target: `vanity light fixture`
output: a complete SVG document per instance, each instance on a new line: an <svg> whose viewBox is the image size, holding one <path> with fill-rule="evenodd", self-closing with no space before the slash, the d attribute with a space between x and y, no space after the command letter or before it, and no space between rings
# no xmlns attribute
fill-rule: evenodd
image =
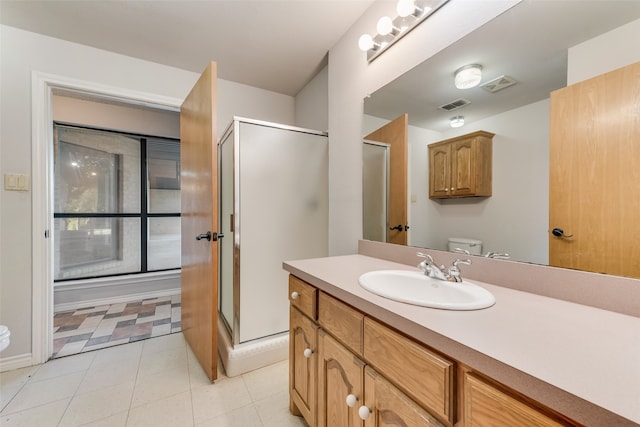
<svg viewBox="0 0 640 427"><path fill-rule="evenodd" d="M374 37L369 34L364 34L359 38L358 45L361 50L367 53L367 58L368 62L372 61L394 43L400 39L437 10L450 0L398 0L396 11L398 15L395 19L388 16L384 16L379 19L376 26L377 33Z"/></svg>
<svg viewBox="0 0 640 427"><path fill-rule="evenodd" d="M450 125L452 128L456 128L461 127L464 125L464 117L462 116L456 116L450 119Z"/></svg>
<svg viewBox="0 0 640 427"><path fill-rule="evenodd" d="M482 78L482 66L478 64L470 64L462 67L455 71L454 76L454 80L455 86L459 89L467 89L472 88L478 85Z"/></svg>

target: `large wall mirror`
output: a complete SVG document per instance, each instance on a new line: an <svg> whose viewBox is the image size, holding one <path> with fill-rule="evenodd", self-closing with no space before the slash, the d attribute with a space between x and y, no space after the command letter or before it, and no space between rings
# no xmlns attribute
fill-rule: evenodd
<svg viewBox="0 0 640 427"><path fill-rule="evenodd" d="M597 75L620 67L600 52L619 50L617 39L631 47L637 59L627 63L640 61L637 45L640 35L640 1L595 0L591 1L542 0L525 0L364 99L363 137L402 114L408 113L408 245L445 250L450 236L481 240L484 252L509 253L512 260L548 265L550 231L549 216L549 171L550 93L583 79L581 72L586 68L597 70L608 60L612 65ZM489 197L438 200L428 199L427 145L478 130L496 133L493 142L493 195ZM482 65L482 84L470 89L457 89L454 84L454 71L467 64ZM464 117L464 127L452 128L449 121L456 116ZM459 103L467 104L452 111L442 106ZM636 188L629 195L636 198L640 187ZM629 245L638 245L637 241L629 241ZM598 52L589 53L593 46Z"/></svg>

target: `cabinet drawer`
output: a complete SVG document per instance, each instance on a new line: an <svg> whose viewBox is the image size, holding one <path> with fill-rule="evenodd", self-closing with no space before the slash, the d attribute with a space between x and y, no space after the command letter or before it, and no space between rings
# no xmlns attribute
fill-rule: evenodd
<svg viewBox="0 0 640 427"><path fill-rule="evenodd" d="M317 289L311 285L292 275L289 275L289 298L291 305L299 309L304 314L313 320L317 320L317 314L316 310L317 304Z"/></svg>
<svg viewBox="0 0 640 427"><path fill-rule="evenodd" d="M394 382L401 389L418 403L437 416L452 423L454 414L453 405L454 392L453 387L454 363L434 353L413 341L383 325L369 318L364 319L364 359L378 371Z"/></svg>
<svg viewBox="0 0 640 427"><path fill-rule="evenodd" d="M547 427L565 426L521 401L491 385L479 378L467 372L464 377L464 415L465 425L472 426L481 426L485 425L498 426Z"/></svg>
<svg viewBox="0 0 640 427"><path fill-rule="evenodd" d="M357 355L362 356L362 336L364 315L360 312L320 291L318 305L318 321L321 326Z"/></svg>

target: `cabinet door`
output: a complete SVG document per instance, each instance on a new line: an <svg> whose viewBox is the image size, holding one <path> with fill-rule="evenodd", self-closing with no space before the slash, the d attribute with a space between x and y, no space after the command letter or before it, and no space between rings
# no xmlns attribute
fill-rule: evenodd
<svg viewBox="0 0 640 427"><path fill-rule="evenodd" d="M451 144L451 174L450 181L451 185L449 194L453 196L474 195L476 192L476 173L475 169L477 162L475 155L474 145L472 139L458 141Z"/></svg>
<svg viewBox="0 0 640 427"><path fill-rule="evenodd" d="M291 306L290 311L290 353L289 362L290 366L289 381L291 408L292 413L302 415L311 427L316 427L316 389L317 367L317 325L295 308Z"/></svg>
<svg viewBox="0 0 640 427"><path fill-rule="evenodd" d="M509 427L513 426L526 427L557 427L565 425L551 418L510 395L498 389L467 372L464 377L464 418L466 426L502 426Z"/></svg>
<svg viewBox="0 0 640 427"><path fill-rule="evenodd" d="M390 383L369 366L365 367L365 405L370 415L366 418L365 427L441 427L444 425ZM367 414L367 410L365 408L363 416Z"/></svg>
<svg viewBox="0 0 640 427"><path fill-rule="evenodd" d="M449 196L450 178L451 173L450 168L451 159L450 158L450 145L447 144L443 145L437 145L433 147L429 146L429 196L432 197L440 198Z"/></svg>
<svg viewBox="0 0 640 427"><path fill-rule="evenodd" d="M319 366L318 373L318 427L362 427L363 423L358 414L358 409L363 401L363 379L364 363L324 331L319 329L319 357L318 362ZM346 405L349 394L353 396L354 401L351 406Z"/></svg>

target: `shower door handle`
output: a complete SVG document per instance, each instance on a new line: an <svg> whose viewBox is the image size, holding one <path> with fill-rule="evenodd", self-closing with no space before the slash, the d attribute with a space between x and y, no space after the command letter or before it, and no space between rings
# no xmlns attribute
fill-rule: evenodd
<svg viewBox="0 0 640 427"><path fill-rule="evenodd" d="M219 239L224 237L224 234L220 233L220 234L215 232L211 233L210 231L205 232L207 233L202 233L196 236L196 240L203 240L214 241L218 241Z"/></svg>

